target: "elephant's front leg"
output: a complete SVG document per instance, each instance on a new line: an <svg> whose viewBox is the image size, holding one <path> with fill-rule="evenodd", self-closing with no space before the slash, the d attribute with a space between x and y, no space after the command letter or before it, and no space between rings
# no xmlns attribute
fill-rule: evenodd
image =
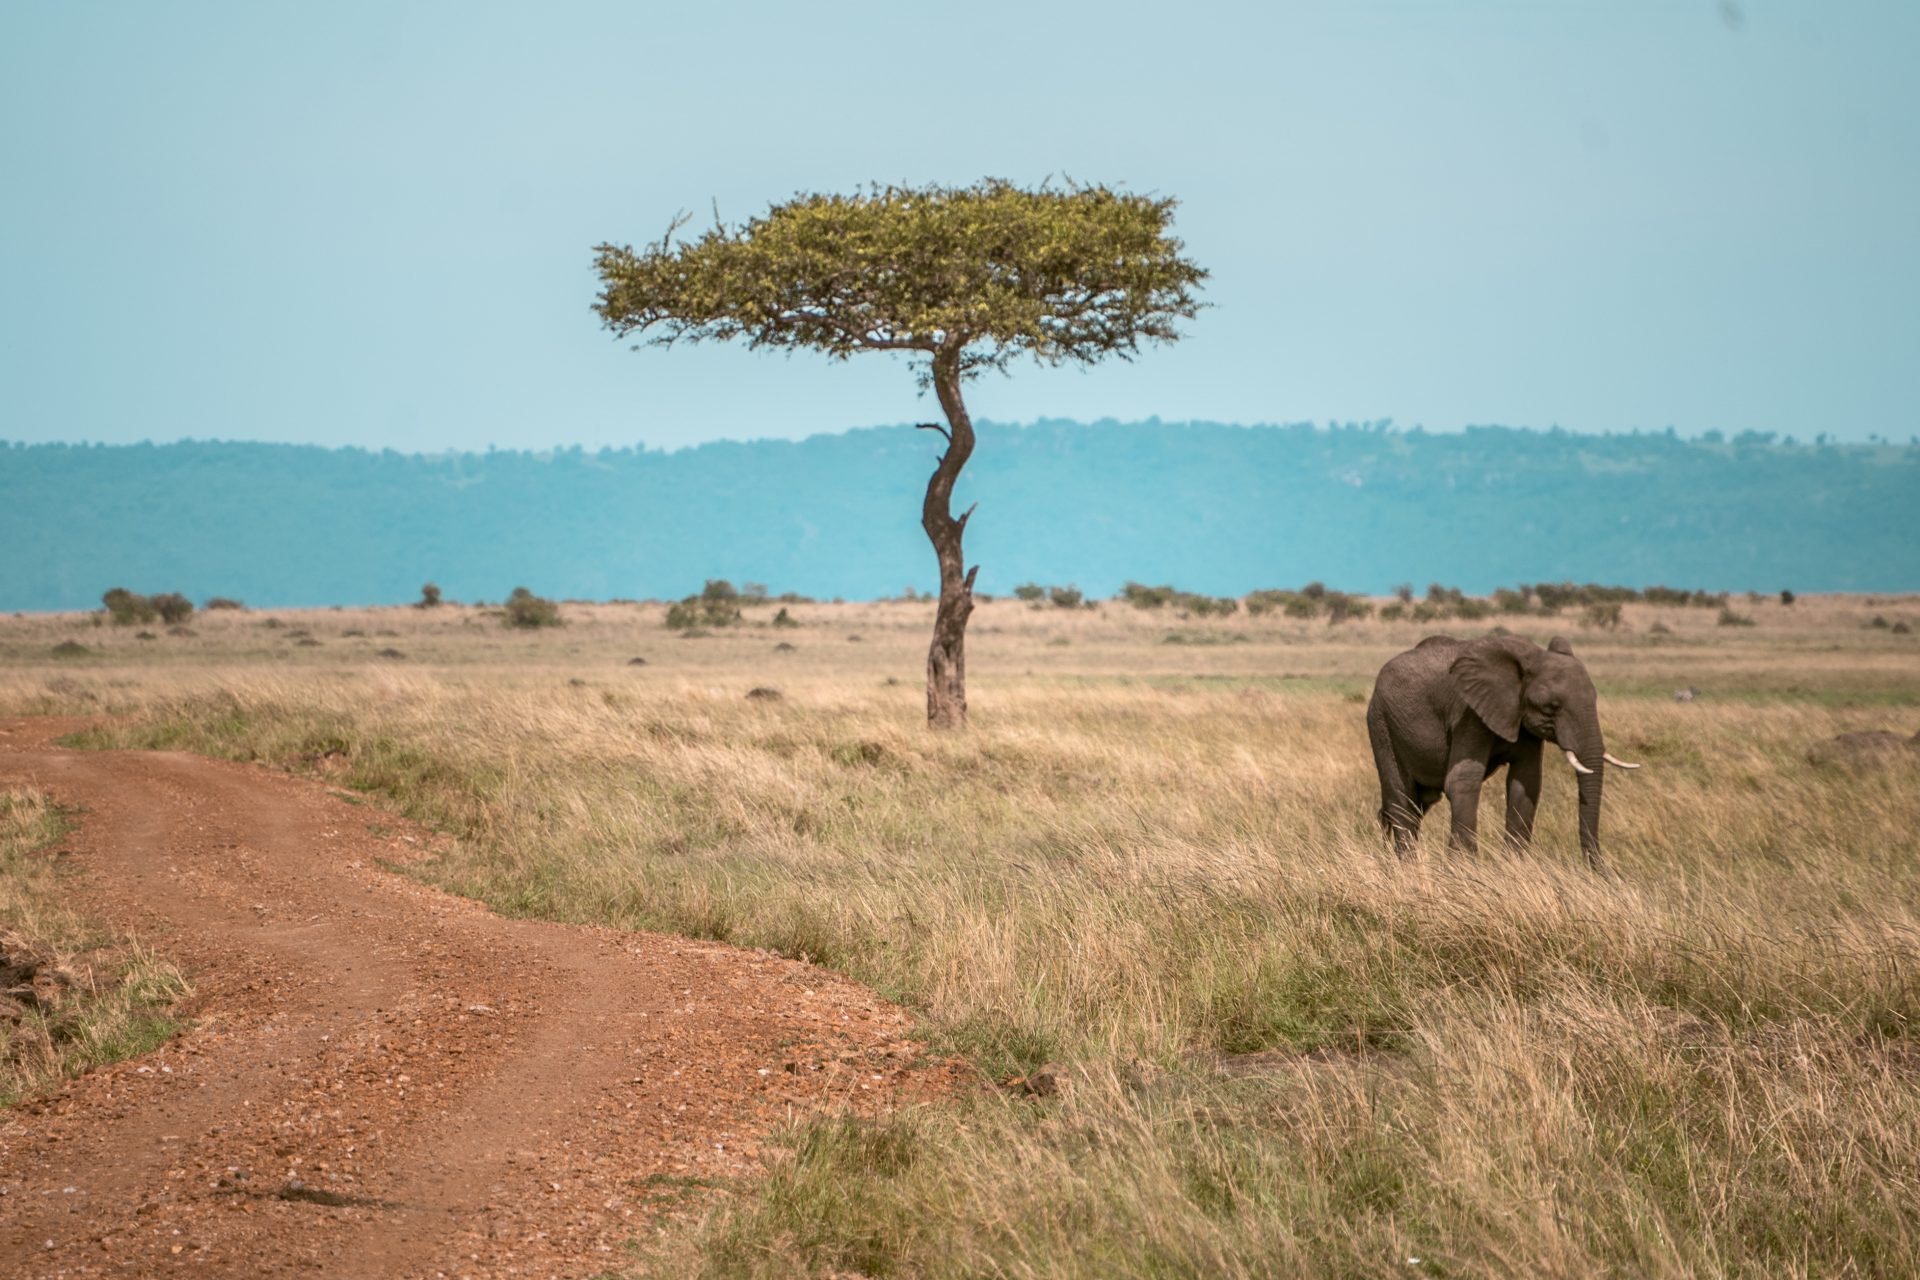
<svg viewBox="0 0 1920 1280"><path fill-rule="evenodd" d="M1506 833L1509 843L1518 849L1529 845L1541 789L1542 771L1542 744L1536 740L1528 743L1524 737L1508 765L1506 820Z"/></svg>
<svg viewBox="0 0 1920 1280"><path fill-rule="evenodd" d="M1453 761L1449 766L1443 785L1449 804L1451 819L1450 843L1452 847L1470 853L1477 851L1477 811L1480 793L1486 772L1485 762L1470 757Z"/></svg>

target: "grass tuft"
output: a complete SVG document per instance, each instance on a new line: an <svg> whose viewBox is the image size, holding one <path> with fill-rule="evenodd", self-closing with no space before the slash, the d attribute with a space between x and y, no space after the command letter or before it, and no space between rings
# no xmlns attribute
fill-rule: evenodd
<svg viewBox="0 0 1920 1280"><path fill-rule="evenodd" d="M0 1010L0 1107L46 1091L63 1079L150 1051L179 1030L170 1010L188 991L178 971L134 939L108 934L69 906L55 858L45 851L62 837L65 827L59 814L37 791L0 790Z"/></svg>

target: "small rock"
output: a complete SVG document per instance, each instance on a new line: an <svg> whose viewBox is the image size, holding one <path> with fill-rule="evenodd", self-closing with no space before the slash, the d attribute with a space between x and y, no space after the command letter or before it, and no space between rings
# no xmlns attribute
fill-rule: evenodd
<svg viewBox="0 0 1920 1280"><path fill-rule="evenodd" d="M405 657L404 653L396 648L388 647L377 651L376 656L386 659L398 660Z"/></svg>
<svg viewBox="0 0 1920 1280"><path fill-rule="evenodd" d="M1144 1092L1151 1088L1159 1080L1163 1073L1157 1065L1148 1059L1136 1056L1130 1059L1123 1074L1123 1082L1128 1090L1135 1092Z"/></svg>
<svg viewBox="0 0 1920 1280"><path fill-rule="evenodd" d="M775 701L782 700L784 695L776 688L765 686L759 686L750 690L745 696L749 699L756 700Z"/></svg>
<svg viewBox="0 0 1920 1280"><path fill-rule="evenodd" d="M643 657L636 656L628 659L626 665L633 666L643 666L648 665L648 660Z"/></svg>
<svg viewBox="0 0 1920 1280"><path fill-rule="evenodd" d="M1055 1062L1045 1064L1025 1078L1024 1092L1032 1096L1046 1098L1063 1096L1071 1090L1071 1078L1068 1068L1063 1064Z"/></svg>
<svg viewBox="0 0 1920 1280"><path fill-rule="evenodd" d="M796 646L788 642L783 641L776 644L773 649L777 652L792 652L796 650Z"/></svg>

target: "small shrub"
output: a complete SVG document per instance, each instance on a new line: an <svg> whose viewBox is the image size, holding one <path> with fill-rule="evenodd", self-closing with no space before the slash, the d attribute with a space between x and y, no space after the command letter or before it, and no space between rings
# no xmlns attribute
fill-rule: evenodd
<svg viewBox="0 0 1920 1280"><path fill-rule="evenodd" d="M1453 601L1451 605L1452 616L1465 620L1482 620L1493 615L1494 607L1489 602L1477 598L1461 596Z"/></svg>
<svg viewBox="0 0 1920 1280"><path fill-rule="evenodd" d="M1237 599L1230 597L1210 597L1202 595L1184 593L1176 598L1176 604L1182 609L1196 616L1205 617L1232 615L1239 610L1240 604Z"/></svg>
<svg viewBox="0 0 1920 1280"><path fill-rule="evenodd" d="M1383 621L1394 622L1399 621L1405 617L1408 607L1406 603L1397 599L1392 602L1381 607L1378 612L1379 618Z"/></svg>
<svg viewBox="0 0 1920 1280"><path fill-rule="evenodd" d="M1414 587L1409 583L1404 583L1395 586L1392 590L1394 597L1403 604L1412 604L1414 597Z"/></svg>
<svg viewBox="0 0 1920 1280"><path fill-rule="evenodd" d="M1795 593L1789 589L1782 589L1779 594L1780 604L1789 606L1795 603L1796 597Z"/></svg>
<svg viewBox="0 0 1920 1280"><path fill-rule="evenodd" d="M1594 603L1586 606L1582 620L1584 625L1612 629L1618 629L1622 622L1622 604L1617 601L1604 603Z"/></svg>
<svg viewBox="0 0 1920 1280"><path fill-rule="evenodd" d="M771 620L771 625L776 628L787 629L798 628L801 624L791 616L787 608L782 606Z"/></svg>
<svg viewBox="0 0 1920 1280"><path fill-rule="evenodd" d="M102 597L102 603L114 625L132 625L152 622L157 614L152 602L146 597L117 586L105 592Z"/></svg>
<svg viewBox="0 0 1920 1280"><path fill-rule="evenodd" d="M1300 598L1298 593L1289 590L1269 589L1249 593L1245 599L1245 606L1250 616L1261 616L1274 611L1284 611L1289 603Z"/></svg>
<svg viewBox="0 0 1920 1280"><path fill-rule="evenodd" d="M1287 617L1296 618L1312 618L1318 616L1320 609L1319 603L1304 596L1296 595L1285 602L1283 610Z"/></svg>
<svg viewBox="0 0 1920 1280"><path fill-rule="evenodd" d="M1524 587L1517 590L1503 587L1495 590L1492 599L1495 608L1505 614L1525 614L1531 609L1530 588Z"/></svg>
<svg viewBox="0 0 1920 1280"><path fill-rule="evenodd" d="M244 603L236 599L224 597L212 597L206 601L203 607L206 611L228 610L233 611L245 611Z"/></svg>
<svg viewBox="0 0 1920 1280"><path fill-rule="evenodd" d="M669 609L665 624L669 629L684 630L738 625L743 619L739 595L728 580L708 580L700 594L687 596Z"/></svg>
<svg viewBox="0 0 1920 1280"><path fill-rule="evenodd" d="M158 614L162 622L170 626L180 625L189 619L194 612L194 604L178 591L151 596L148 602Z"/></svg>
<svg viewBox="0 0 1920 1280"><path fill-rule="evenodd" d="M1328 593L1325 584L1316 580L1309 583L1301 589L1300 594L1309 599L1317 601L1324 599Z"/></svg>
<svg viewBox="0 0 1920 1280"><path fill-rule="evenodd" d="M1894 623L1890 629L1892 634L1903 635L1911 634L1912 628L1905 620Z"/></svg>
<svg viewBox="0 0 1920 1280"><path fill-rule="evenodd" d="M1030 603L1038 603L1047 596L1047 588L1032 582L1016 585L1012 591L1016 598L1022 601Z"/></svg>
<svg viewBox="0 0 1920 1280"><path fill-rule="evenodd" d="M420 597L415 606L423 609L439 607L442 602L442 590L435 584L430 582L423 585L420 590Z"/></svg>
<svg viewBox="0 0 1920 1280"><path fill-rule="evenodd" d="M503 624L511 627L529 629L563 625L557 605L553 601L539 597L522 585L515 588L507 600L504 610Z"/></svg>
<svg viewBox="0 0 1920 1280"><path fill-rule="evenodd" d="M1083 594L1077 587L1069 585L1065 587L1054 587L1049 589L1048 596L1054 606L1064 608L1075 608L1080 606L1083 600Z"/></svg>
<svg viewBox="0 0 1920 1280"><path fill-rule="evenodd" d="M1579 589L1572 583L1542 583L1534 585L1529 589L1544 611L1555 612L1579 601Z"/></svg>
<svg viewBox="0 0 1920 1280"><path fill-rule="evenodd" d="M1723 604L1719 613L1717 622L1719 626L1754 626L1754 621L1750 616L1740 614Z"/></svg>
<svg viewBox="0 0 1920 1280"><path fill-rule="evenodd" d="M52 647L51 654L57 658L74 658L90 656L94 652L84 645L72 640L65 640Z"/></svg>
<svg viewBox="0 0 1920 1280"><path fill-rule="evenodd" d="M1659 635L1672 635L1672 630L1668 625L1663 622L1655 621L1649 629L1650 634Z"/></svg>
<svg viewBox="0 0 1920 1280"><path fill-rule="evenodd" d="M1373 605L1363 597L1352 595L1343 592L1336 591L1327 593L1326 600L1329 625L1335 625L1353 619L1362 619L1371 615L1373 611Z"/></svg>
<svg viewBox="0 0 1920 1280"><path fill-rule="evenodd" d="M1171 585L1147 586L1130 581L1123 584L1119 597L1136 608L1149 609L1162 608L1175 599L1177 592Z"/></svg>
<svg viewBox="0 0 1920 1280"><path fill-rule="evenodd" d="M1890 622L1885 616L1876 614L1868 623L1864 624L1865 629L1888 629L1890 626Z"/></svg>

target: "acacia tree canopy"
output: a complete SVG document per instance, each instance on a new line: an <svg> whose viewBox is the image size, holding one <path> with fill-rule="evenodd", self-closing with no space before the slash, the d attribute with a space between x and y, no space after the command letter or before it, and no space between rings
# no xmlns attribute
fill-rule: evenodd
<svg viewBox="0 0 1920 1280"><path fill-rule="evenodd" d="M861 351L954 352L962 375L1031 355L1043 363L1092 362L1111 354L1130 359L1145 341L1173 342L1176 321L1194 316L1204 271L1182 256L1183 244L1167 233L1176 201L1081 185L1026 190L994 178L966 187L875 187L854 195L802 194L737 227L716 225L697 238L676 242L680 219L661 241L642 250L608 244L596 246L596 263L604 284L595 311L619 335L646 332L651 344L742 338L754 347L807 348L844 358Z"/></svg>
<svg viewBox="0 0 1920 1280"><path fill-rule="evenodd" d="M1195 293L1207 273L1182 256L1183 244L1168 233L1175 201L1074 184L1026 190L989 178L969 187L874 187L853 195L801 195L736 228L717 223L698 238L676 241L684 216L646 250L601 243L595 253L603 288L594 309L620 336L643 334L650 345L735 338L757 347L814 349L842 359L863 351L904 352L923 359L919 375L937 393L947 425L925 424L948 441L927 486L921 519L939 562L941 586L928 662L928 717L934 727L963 727L966 717L964 641L977 567L966 568L961 543L971 511L953 516L952 490L976 443L960 385L968 376L1028 354L1044 364L1091 363L1110 355L1129 360L1145 343L1177 340L1176 322L1198 311Z"/></svg>

